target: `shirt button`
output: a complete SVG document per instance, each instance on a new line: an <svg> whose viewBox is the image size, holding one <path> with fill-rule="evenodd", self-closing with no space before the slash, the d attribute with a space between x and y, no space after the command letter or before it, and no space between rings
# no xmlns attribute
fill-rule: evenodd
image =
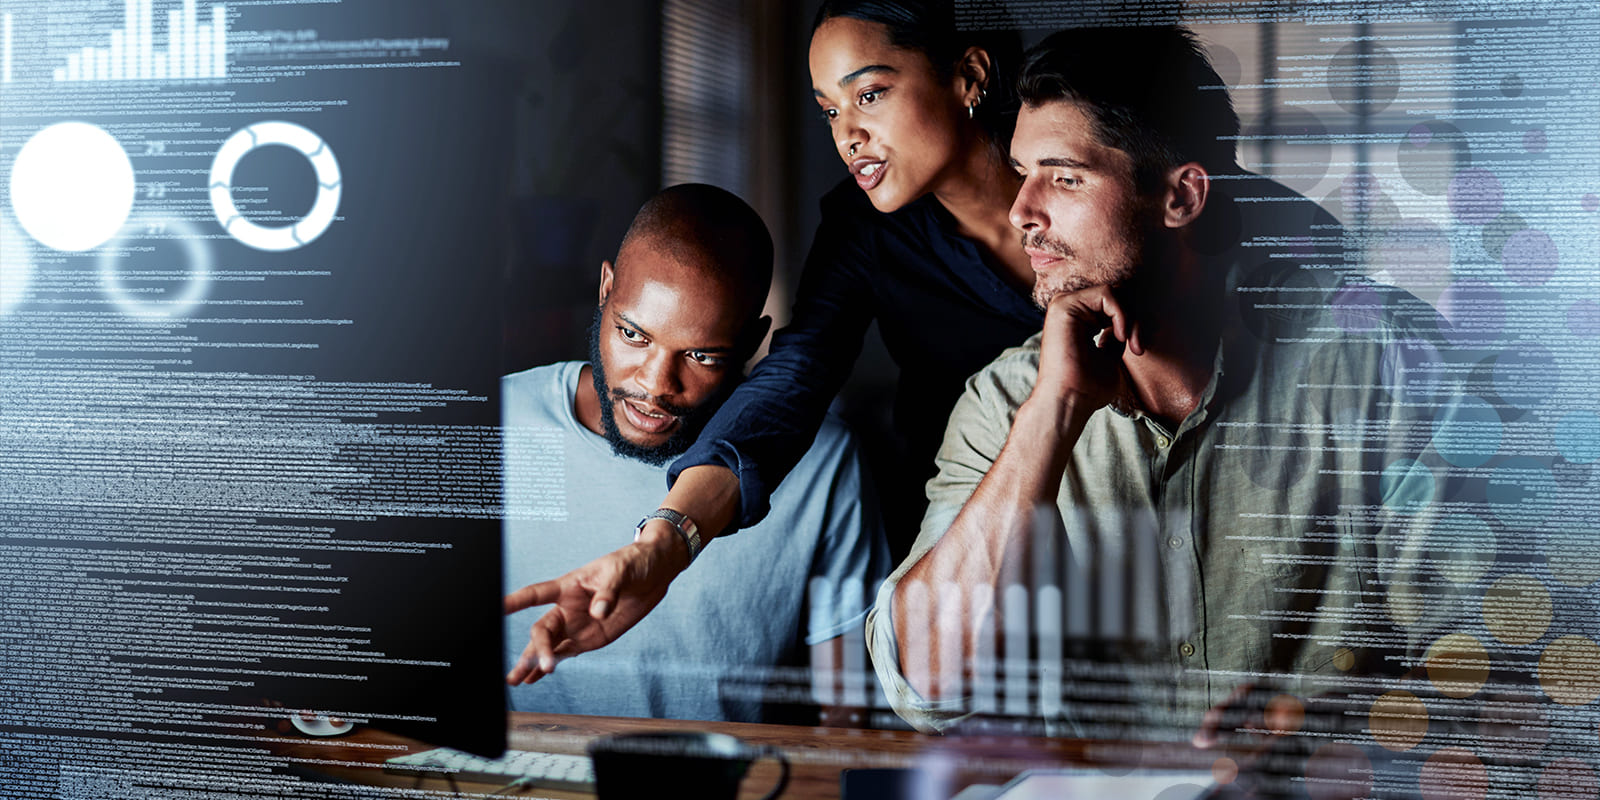
<svg viewBox="0 0 1600 800"><path fill-rule="evenodd" d="M1158 448L1165 449L1171 444L1171 440L1167 436L1161 435L1156 437L1155 442Z"/></svg>
<svg viewBox="0 0 1600 800"><path fill-rule="evenodd" d="M1175 549L1181 548L1183 544L1183 539L1176 537L1171 537L1166 541L1170 548Z"/></svg>
<svg viewBox="0 0 1600 800"><path fill-rule="evenodd" d="M1195 654L1196 650L1195 646L1191 643L1185 642L1180 645L1179 651L1183 657L1191 657Z"/></svg>

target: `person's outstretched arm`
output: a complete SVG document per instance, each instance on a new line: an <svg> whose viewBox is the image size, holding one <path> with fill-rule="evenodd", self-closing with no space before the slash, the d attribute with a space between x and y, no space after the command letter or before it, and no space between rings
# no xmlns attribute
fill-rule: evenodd
<svg viewBox="0 0 1600 800"><path fill-rule="evenodd" d="M757 523L767 513L769 495L811 446L828 408L853 367L875 310L868 270L876 266L850 219L829 218L826 213L809 255L790 324L775 334L768 354L723 405L670 472L671 487L660 507L683 513L697 524L704 547L715 537ZM532 628L526 650L506 679L512 684L535 681L553 669L557 660L606 645L643 619L663 598L671 582L690 564L690 554L681 537L663 520L650 520L635 542L557 578L511 592L504 601L507 614L538 605L555 604ZM654 509L640 509L640 518Z"/></svg>
<svg viewBox="0 0 1600 800"><path fill-rule="evenodd" d="M505 597L504 607L506 615L536 606L554 604L530 629L530 639L519 660L507 677L508 684L531 683L550 673L560 659L607 645L643 619L664 597L671 581L689 565L689 552L682 538L666 521L651 520L632 543L561 576L515 590ZM688 472L679 479L684 493L716 498L719 491L737 491L736 481L726 480L717 484L717 467ZM728 517L708 517L713 524L727 525ZM721 508L735 508L735 500L721 503ZM708 481L708 486L698 486L702 479ZM714 510L719 504L713 503L707 507Z"/></svg>

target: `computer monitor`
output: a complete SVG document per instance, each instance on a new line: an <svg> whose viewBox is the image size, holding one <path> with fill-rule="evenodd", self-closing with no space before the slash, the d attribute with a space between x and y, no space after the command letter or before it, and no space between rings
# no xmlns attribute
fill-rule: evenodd
<svg viewBox="0 0 1600 800"><path fill-rule="evenodd" d="M9 398L0 430L0 498L6 578L5 733L20 781L72 781L114 792L128 780L240 764L256 731L287 728L290 715L374 726L483 753L503 750L498 455L499 290L507 264L506 198L518 101L508 70L451 41L452 26L469 15L437 3L249 4L132 0L115 3L6 2L0 9L0 169L8 192L0 216L0 368Z"/></svg>

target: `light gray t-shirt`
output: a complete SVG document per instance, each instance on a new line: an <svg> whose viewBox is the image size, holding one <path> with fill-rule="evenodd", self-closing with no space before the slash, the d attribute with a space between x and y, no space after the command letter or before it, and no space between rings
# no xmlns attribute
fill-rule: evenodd
<svg viewBox="0 0 1600 800"><path fill-rule="evenodd" d="M554 673L529 686L514 687L509 694L513 710L687 719L760 721L762 691L785 672L773 668L805 666L808 647L860 626L889 564L875 501L863 488L857 445L839 420L828 420L810 450L773 496L773 511L762 524L711 543L691 567L674 581L663 602L633 629L608 646L560 663ZM502 381L506 452L505 570L507 590L556 577L631 542L639 519L659 503L666 485L666 469L616 455L605 440L582 426L572 409L583 362L564 362L505 376ZM530 627L549 606L524 611L507 617L506 663L508 670L528 643Z"/></svg>

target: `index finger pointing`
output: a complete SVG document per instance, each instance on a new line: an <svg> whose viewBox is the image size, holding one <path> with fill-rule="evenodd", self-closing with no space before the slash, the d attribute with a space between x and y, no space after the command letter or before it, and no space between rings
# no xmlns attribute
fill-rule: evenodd
<svg viewBox="0 0 1600 800"><path fill-rule="evenodd" d="M558 580L548 580L523 587L506 595L504 599L504 613L509 614L536 606L552 603L559 597L560 589Z"/></svg>

